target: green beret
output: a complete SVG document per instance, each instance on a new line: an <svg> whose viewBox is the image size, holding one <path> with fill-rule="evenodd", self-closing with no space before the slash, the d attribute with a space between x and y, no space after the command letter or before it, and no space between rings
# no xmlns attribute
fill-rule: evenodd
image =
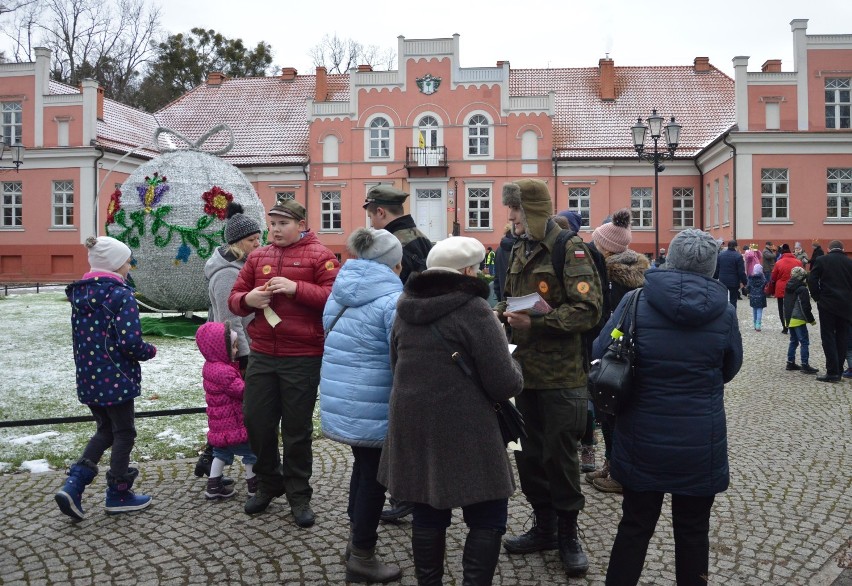
<svg viewBox="0 0 852 586"><path fill-rule="evenodd" d="M370 189L363 207L366 209L369 204L374 203L378 205L402 205L409 196L409 194L393 187L392 185L380 184Z"/></svg>

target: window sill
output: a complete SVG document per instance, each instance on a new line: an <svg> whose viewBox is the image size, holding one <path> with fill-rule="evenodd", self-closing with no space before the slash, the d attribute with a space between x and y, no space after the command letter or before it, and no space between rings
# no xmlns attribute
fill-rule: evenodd
<svg viewBox="0 0 852 586"><path fill-rule="evenodd" d="M74 226L53 226L48 229L49 232L76 232L78 227Z"/></svg>
<svg viewBox="0 0 852 586"><path fill-rule="evenodd" d="M15 232L24 232L25 230L23 227L19 226L0 226L0 231Z"/></svg>
<svg viewBox="0 0 852 586"><path fill-rule="evenodd" d="M466 226L465 231L472 232L494 232L494 229L489 227L483 228L475 228L467 227Z"/></svg>
<svg viewBox="0 0 852 586"><path fill-rule="evenodd" d="M761 219L763 220L758 220L757 225L792 225L795 223L788 219L779 219L775 220L771 219Z"/></svg>
<svg viewBox="0 0 852 586"><path fill-rule="evenodd" d="M844 225L852 224L852 218L826 218L823 223L827 225L835 224Z"/></svg>
<svg viewBox="0 0 852 586"><path fill-rule="evenodd" d="M345 232L341 229L337 230L333 229L329 229L327 230L319 230L318 233L323 234L344 234Z"/></svg>

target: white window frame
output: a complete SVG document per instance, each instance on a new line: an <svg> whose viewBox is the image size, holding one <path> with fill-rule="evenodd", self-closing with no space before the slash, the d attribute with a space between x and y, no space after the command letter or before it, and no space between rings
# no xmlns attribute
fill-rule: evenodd
<svg viewBox="0 0 852 586"><path fill-rule="evenodd" d="M575 211L581 215L581 227L590 227L591 196L590 191L590 187L568 187L568 209Z"/></svg>
<svg viewBox="0 0 852 586"><path fill-rule="evenodd" d="M285 190L283 191L275 191L275 197L276 201L282 198L286 200L291 200L296 201L296 192L289 190Z"/></svg>
<svg viewBox="0 0 852 586"><path fill-rule="evenodd" d="M848 78L826 78L825 83L825 120L827 129L849 129L851 125L850 114L852 114L852 79Z"/></svg>
<svg viewBox="0 0 852 586"><path fill-rule="evenodd" d="M52 212L51 216L52 227L57 228L68 228L74 226L74 182L71 180L54 180L52 183Z"/></svg>
<svg viewBox="0 0 852 586"><path fill-rule="evenodd" d="M672 193L673 208L672 225L674 229L686 229L695 227L695 200L693 187L675 187Z"/></svg>
<svg viewBox="0 0 852 586"><path fill-rule="evenodd" d="M710 183L706 183L704 194L705 207L704 224L704 228L706 229L710 227L711 210L712 204L710 197L711 190Z"/></svg>
<svg viewBox="0 0 852 586"><path fill-rule="evenodd" d="M323 158L322 163L335 164L339 162L339 140L335 135L331 134L325 137L322 142L323 148L322 147Z"/></svg>
<svg viewBox="0 0 852 586"><path fill-rule="evenodd" d="M830 219L844 220L848 220L852 219L852 168L827 168L827 204L826 217ZM843 214L845 208L846 215Z"/></svg>
<svg viewBox="0 0 852 586"><path fill-rule="evenodd" d="M654 216L653 203L653 189L649 187L631 187L631 203L630 207L631 215L631 227L640 229L647 228L653 228L653 220Z"/></svg>
<svg viewBox="0 0 852 586"><path fill-rule="evenodd" d="M714 215L714 220L713 227L720 227L720 201L719 180L720 179L716 178L713 183L713 193Z"/></svg>
<svg viewBox="0 0 852 586"><path fill-rule="evenodd" d="M466 183L465 191L466 229L470 231L493 231L493 185L489 183Z"/></svg>
<svg viewBox="0 0 852 586"><path fill-rule="evenodd" d="M723 220L724 225L730 225L730 186L729 175L723 175Z"/></svg>
<svg viewBox="0 0 852 586"><path fill-rule="evenodd" d="M342 232L342 227L341 190L337 189L335 190L322 190L320 194L320 207L321 213L320 232Z"/></svg>
<svg viewBox="0 0 852 586"><path fill-rule="evenodd" d="M18 181L10 181L6 182L2 182L2 189L0 189L0 228L20 228L23 226L22 217L22 205L23 193L22 182Z"/></svg>
<svg viewBox="0 0 852 586"><path fill-rule="evenodd" d="M761 170L761 202L760 221L789 220L790 205L789 182L789 170L785 168L766 168ZM769 215L764 214L768 209ZM779 213L782 208L783 212Z"/></svg>
<svg viewBox="0 0 852 586"><path fill-rule="evenodd" d="M521 138L521 160L538 160L539 136L535 131L531 130L523 131Z"/></svg>
<svg viewBox="0 0 852 586"><path fill-rule="evenodd" d="M464 159L493 159L493 120L486 112L480 111L474 111L467 116L464 126ZM471 140L476 140L476 148L472 150ZM485 121L485 125L480 123L480 118ZM478 124L472 124L475 118Z"/></svg>
<svg viewBox="0 0 852 586"><path fill-rule="evenodd" d="M383 114L376 114L367 121L367 127L365 135L365 149L366 159L371 161L380 160L391 160L394 150L393 137L394 139L393 125L389 117ZM385 122L387 126L380 125L381 121ZM382 154L383 149L386 149L386 154Z"/></svg>
<svg viewBox="0 0 852 586"><path fill-rule="evenodd" d="M0 141L4 142L8 147L18 143L22 143L22 106L21 102L4 101L0 107Z"/></svg>

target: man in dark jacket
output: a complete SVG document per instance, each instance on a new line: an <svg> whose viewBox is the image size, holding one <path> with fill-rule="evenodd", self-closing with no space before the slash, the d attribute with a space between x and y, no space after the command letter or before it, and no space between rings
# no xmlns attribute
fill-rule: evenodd
<svg viewBox="0 0 852 586"><path fill-rule="evenodd" d="M399 276L404 285L412 273L418 273L426 270L426 260L433 243L417 227L411 215L404 213L403 205L409 194L386 184L381 184L370 189L363 207L368 212L373 228L384 229L396 236L403 248L402 270ZM414 504L390 498L391 508L383 510L381 517L381 521L395 521L409 515L413 510Z"/></svg>
<svg viewBox="0 0 852 586"><path fill-rule="evenodd" d="M536 315L508 311L504 301L496 306L498 317L512 326L512 341L518 345L513 357L523 366L524 392L515 399L525 420L528 438L523 441L523 450L515 453L522 490L533 509L536 520L532 528L522 535L506 539L503 545L510 554L558 549L567 575L578 575L587 572L588 562L577 533L577 518L585 503L580 483L579 441L586 428L587 392L586 358L581 335L599 321L602 301L600 280L587 248L579 237L573 236L565 243L562 279L558 279L553 264L553 251L561 228L551 219L552 201L545 181L522 179L503 186L503 203L510 208L509 217L519 238L514 248L504 290L507 295L516 296L538 293L553 308L546 313Z"/></svg>
<svg viewBox="0 0 852 586"><path fill-rule="evenodd" d="M718 256L716 270L714 277L718 279L722 284L726 286L729 292L729 301L735 308L739 297L739 289L747 284L747 279L743 257L737 250L737 240L730 240L727 245L727 249L721 252Z"/></svg>
<svg viewBox="0 0 852 586"><path fill-rule="evenodd" d="M829 245L828 253L816 259L808 279L808 284L811 294L817 305L820 323L821 340L826 362L826 375L818 376L817 380L824 382L840 382L843 362L846 356L848 331L852 320L852 261L844 251L843 242L834 239Z"/></svg>
<svg viewBox="0 0 852 586"><path fill-rule="evenodd" d="M389 185L381 184L370 189L363 207L367 212L371 220L372 226L377 229L384 229L393 234L399 239L403 247L402 271L400 277L404 285L412 272L420 272L426 269L426 259L433 243L417 227L415 222L410 214L405 214L403 204L410 195Z"/></svg>
<svg viewBox="0 0 852 586"><path fill-rule="evenodd" d="M764 275L767 283L770 281L772 271L775 265L777 254L777 252L771 241L766 241L764 249L762 253L762 263Z"/></svg>
<svg viewBox="0 0 852 586"><path fill-rule="evenodd" d="M495 255L493 289L498 302L503 300L503 288L505 284L505 279L512 248L517 240L512 229L512 225L508 223Z"/></svg>

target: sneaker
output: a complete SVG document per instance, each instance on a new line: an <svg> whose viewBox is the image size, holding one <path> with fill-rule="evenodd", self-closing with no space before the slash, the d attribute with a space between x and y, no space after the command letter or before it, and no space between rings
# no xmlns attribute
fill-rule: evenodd
<svg viewBox="0 0 852 586"><path fill-rule="evenodd" d="M302 528L308 528L314 525L315 521L315 515L311 508L309 503L302 504L291 507L291 511L297 525Z"/></svg>
<svg viewBox="0 0 852 586"><path fill-rule="evenodd" d="M587 483L592 484L595 479L604 478L608 478L609 474L609 462L605 460L603 467L599 469L589 473L585 474L585 479Z"/></svg>
<svg viewBox="0 0 852 586"><path fill-rule="evenodd" d="M593 487L601 492L610 493L622 493L622 485L613 479L609 478L597 478L592 483Z"/></svg>
<svg viewBox="0 0 852 586"><path fill-rule="evenodd" d="M797 371L802 370L802 368L794 362L792 362L788 361L786 365L786 370L791 371Z"/></svg>
<svg viewBox="0 0 852 586"><path fill-rule="evenodd" d="M801 372L804 374L815 374L820 371L817 370L819 369L814 368L809 365L805 363L801 365Z"/></svg>
<svg viewBox="0 0 852 586"><path fill-rule="evenodd" d="M595 458L594 445L585 446L584 444L581 448L581 472L586 473L595 471Z"/></svg>
<svg viewBox="0 0 852 586"><path fill-rule="evenodd" d="M253 497L257 493L259 480L257 475L253 476L253 477L246 479L247 489L247 497Z"/></svg>
<svg viewBox="0 0 852 586"><path fill-rule="evenodd" d="M226 499L236 495L233 485L228 486L224 485L222 476L217 476L219 477L208 478L207 485L205 492L205 498L209 500L218 499Z"/></svg>
<svg viewBox="0 0 852 586"><path fill-rule="evenodd" d="M390 499L391 508L383 510L380 515L380 520L386 522L394 522L407 516L413 512L414 508L413 503L405 501L399 501L394 498Z"/></svg>
<svg viewBox="0 0 852 586"><path fill-rule="evenodd" d="M783 328L781 333L785 335L788 334L788 328L784 327L786 328Z"/></svg>

